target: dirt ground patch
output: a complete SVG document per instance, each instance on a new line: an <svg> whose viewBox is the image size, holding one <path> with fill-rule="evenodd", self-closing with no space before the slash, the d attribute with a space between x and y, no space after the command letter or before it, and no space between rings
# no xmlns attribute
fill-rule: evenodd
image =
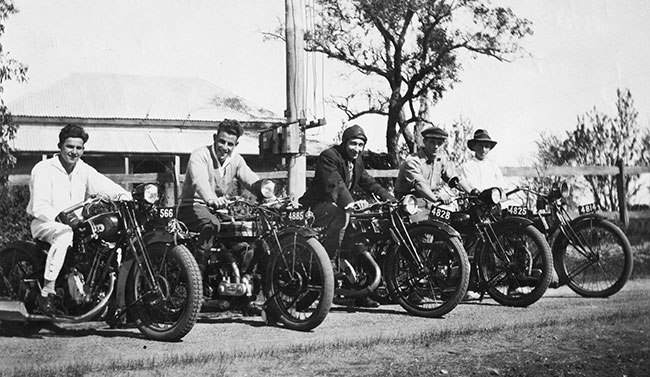
<svg viewBox="0 0 650 377"><path fill-rule="evenodd" d="M204 316L183 341L178 343L154 342L143 338L136 329L111 330L101 323L42 332L32 337L0 337L0 376L167 376L190 375L230 376L548 376L650 376L650 280L633 280L620 292L609 299L587 299L576 295L565 287L547 292L543 299L528 308L507 308L488 300L463 303L443 319L424 319L408 315L396 304L373 309L357 309L335 306L324 323L312 332L303 333L265 325L258 317L234 317Z"/></svg>

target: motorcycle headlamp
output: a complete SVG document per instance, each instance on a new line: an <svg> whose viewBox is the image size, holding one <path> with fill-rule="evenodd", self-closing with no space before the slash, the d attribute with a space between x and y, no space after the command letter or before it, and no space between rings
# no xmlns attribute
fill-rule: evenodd
<svg viewBox="0 0 650 377"><path fill-rule="evenodd" d="M405 195L401 200L401 204L407 214L411 215L415 215L418 211L417 201L414 195Z"/></svg>
<svg viewBox="0 0 650 377"><path fill-rule="evenodd" d="M487 189L482 192L479 196L479 199L484 202L488 204L493 205L500 203L500 202L502 198L502 192L500 188L494 187L493 188Z"/></svg>
<svg viewBox="0 0 650 377"><path fill-rule="evenodd" d="M568 198L570 192L569 185L564 181L561 182L558 182L554 183L551 189L551 196L555 198Z"/></svg>
<svg viewBox="0 0 650 377"><path fill-rule="evenodd" d="M275 182L271 180L265 179L267 180L263 180L260 186L260 192L263 198L267 199L271 198L275 196Z"/></svg>
<svg viewBox="0 0 650 377"><path fill-rule="evenodd" d="M158 202L160 198L160 190L158 185L154 183L148 183L139 185L133 189L132 195L134 199L145 202L150 204L154 204Z"/></svg>

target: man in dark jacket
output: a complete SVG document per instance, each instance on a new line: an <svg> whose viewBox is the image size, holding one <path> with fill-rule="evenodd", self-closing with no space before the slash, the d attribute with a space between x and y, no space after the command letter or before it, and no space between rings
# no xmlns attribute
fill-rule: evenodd
<svg viewBox="0 0 650 377"><path fill-rule="evenodd" d="M361 156L367 142L367 138L362 128L356 124L344 130L341 143L322 152L318 157L314 178L310 186L299 201L303 206L310 207L315 217L314 226L326 228L323 241L323 245L332 260L342 241L349 218L349 211L362 209L367 207L368 203L364 200L355 201L350 193L359 187L367 192L376 194L383 200L394 199L394 197L371 176L365 170Z"/></svg>

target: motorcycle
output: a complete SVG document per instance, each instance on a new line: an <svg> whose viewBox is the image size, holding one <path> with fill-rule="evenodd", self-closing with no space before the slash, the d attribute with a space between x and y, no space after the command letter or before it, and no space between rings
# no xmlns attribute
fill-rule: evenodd
<svg viewBox="0 0 650 377"><path fill-rule="evenodd" d="M261 203L238 197L230 198L227 208L217 212L221 221L221 226L209 253L204 273L204 283L207 294L204 311L211 307L219 311L240 309L243 313L260 310L266 323L280 323L291 330L306 331L314 329L324 321L332 304L334 289L334 280L331 266L327 254L310 226L313 216L288 198L278 198L274 196L274 182L266 180L261 183L258 193L264 198ZM177 244L189 246L191 250L196 250L198 233L189 232L182 222L174 218L168 224L169 231L174 234ZM257 299L260 293L265 301L257 309Z"/></svg>
<svg viewBox="0 0 650 377"><path fill-rule="evenodd" d="M416 199L411 195L407 195L400 201L379 201L362 210L353 211L341 248L335 253L334 262L336 266L337 286L336 293L348 297L378 297L377 290L384 280L387 290L387 297L396 301L410 314L423 317L441 317L453 310L463 298L468 286L470 269L467 255L461 243L460 234L448 225L436 220L430 220L412 223L409 218L418 211Z"/></svg>
<svg viewBox="0 0 650 377"><path fill-rule="evenodd" d="M558 286L565 285L581 296L603 298L611 296L621 290L630 277L633 267L633 255L629 240L620 228L597 213L597 206L592 203L578 206L578 216L573 219L564 206L570 190L566 182L555 182L547 193L525 187L517 188L506 194L511 195L520 191L536 195L536 214L528 210L528 206L512 206L507 209L510 213L517 212L532 219L536 227L544 234L551 245L555 267L559 280Z"/></svg>
<svg viewBox="0 0 650 377"><path fill-rule="evenodd" d="M491 188L478 193L461 194L455 198L461 211L451 211L438 207L432 207L429 217L447 222L462 234L464 246L470 256L472 273L469 290L480 293L481 300L487 292L496 302L506 306L523 307L531 305L542 297L550 283L552 275L552 258L549 246L544 237L534 226L532 221L523 217L514 216L502 217L500 203L503 194L499 188Z"/></svg>
<svg viewBox="0 0 650 377"><path fill-rule="evenodd" d="M5 331L33 332L48 324L79 323L103 319L114 327L130 319L147 338L160 341L179 341L193 328L200 310L202 285L199 269L190 251L183 245L167 246L172 239L163 232L147 229L143 226L156 210L160 196L157 184L142 184L133 189L132 200L109 200L98 197L91 197L62 211L56 220L69 225L74 230L73 245L68 251L57 281L56 316L39 315L37 300L41 290L46 258L50 245L39 240L14 242L0 249L0 324Z"/></svg>

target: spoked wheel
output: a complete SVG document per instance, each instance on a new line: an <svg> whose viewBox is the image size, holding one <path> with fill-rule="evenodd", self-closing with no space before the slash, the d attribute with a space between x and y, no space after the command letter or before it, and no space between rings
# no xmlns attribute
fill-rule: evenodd
<svg viewBox="0 0 650 377"><path fill-rule="evenodd" d="M332 303L334 292L334 281L332 267L326 251L315 238L305 238L296 233L286 235L280 239L280 250L273 248L270 254L263 279L265 295L267 299L264 313L270 322L279 322L289 329L301 331L308 331L313 329L323 322L328 313Z"/></svg>
<svg viewBox="0 0 650 377"><path fill-rule="evenodd" d="M552 278L552 258L549 246L543 235L531 225L525 226L514 224L508 224L494 230L506 256L499 256L489 245L481 245L477 256L482 281L487 282L487 293L496 301L503 305L509 306L522 307L528 306L540 299L546 291Z"/></svg>
<svg viewBox="0 0 650 377"><path fill-rule="evenodd" d="M0 297L2 300L15 301L23 301L28 312L32 313L36 307L36 295L40 294L38 283L38 278L42 277L42 273L44 266L44 258L38 258L34 253L22 248L10 246L0 251ZM7 336L26 336L37 333L41 329L42 325L36 322L18 321L0 321L0 334Z"/></svg>
<svg viewBox="0 0 650 377"><path fill-rule="evenodd" d="M389 289L400 305L411 314L424 317L441 317L455 308L460 302L466 293L469 281L470 267L467 255L458 237L451 237L436 227L430 226L418 226L410 229L409 233L422 260L423 266L418 265L406 248L400 248L389 254L386 266L386 279Z"/></svg>
<svg viewBox="0 0 650 377"><path fill-rule="evenodd" d="M573 233L570 241L564 238L559 242L558 261L560 279L568 284L570 288L581 296L602 298L610 296L621 290L628 280L632 272L633 266L633 257L629 241L620 228L607 220L591 220L578 223L573 228Z"/></svg>
<svg viewBox="0 0 650 377"><path fill-rule="evenodd" d="M153 273L160 291L152 290L142 270L136 266L132 270L127 282L126 298L130 313L140 331L149 338L162 341L178 341L190 331L195 323L202 304L202 285L201 274L195 259L187 248L182 245L169 246L162 242L146 246L153 269Z"/></svg>

